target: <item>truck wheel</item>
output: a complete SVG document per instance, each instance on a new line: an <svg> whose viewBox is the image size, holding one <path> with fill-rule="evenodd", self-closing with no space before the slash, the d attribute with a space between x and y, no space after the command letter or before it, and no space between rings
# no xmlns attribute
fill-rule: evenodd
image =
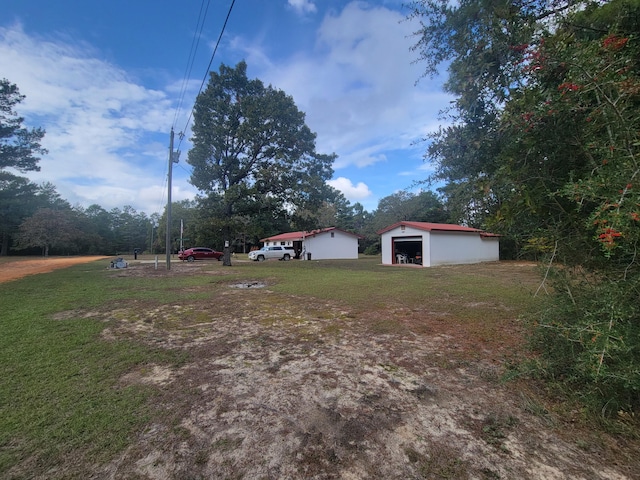
<svg viewBox="0 0 640 480"><path fill-rule="evenodd" d="M289 254L285 254L283 257L283 260L288 261L290 260L290 256Z"/></svg>
<svg viewBox="0 0 640 480"><path fill-rule="evenodd" d="M257 259L257 260L261 262L265 260L265 257L263 255L259 255Z"/></svg>
<svg viewBox="0 0 640 480"><path fill-rule="evenodd" d="M187 259L188 262L193 262L195 259L195 257L193 256L188 256Z"/></svg>

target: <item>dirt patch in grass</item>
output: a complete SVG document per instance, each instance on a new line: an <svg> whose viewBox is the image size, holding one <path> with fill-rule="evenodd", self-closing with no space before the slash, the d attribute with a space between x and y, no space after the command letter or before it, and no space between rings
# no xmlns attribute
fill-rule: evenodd
<svg viewBox="0 0 640 480"><path fill-rule="evenodd" d="M267 284L262 288L232 288L232 284L255 281L235 278L229 285L219 284L209 302L168 305L130 301L109 312L87 312L83 315L107 323L102 340L110 342L128 338L161 348L187 350L190 361L178 368L153 363L122 376L119 389L138 383L158 390L149 411L159 412L123 453L109 463L92 467L94 478L180 479L185 478L264 479L410 479L634 479L640 471L637 443L590 430L543 407L546 399L529 384L500 382L507 361L519 355L523 328L503 305L485 303L467 306L501 313L478 324L434 308L405 307L402 303L355 309L337 303L280 294ZM192 264L164 273L171 275L196 273ZM127 275L161 274L148 267L128 270ZM513 275L532 282L531 270ZM73 465L59 467L73 478Z"/></svg>

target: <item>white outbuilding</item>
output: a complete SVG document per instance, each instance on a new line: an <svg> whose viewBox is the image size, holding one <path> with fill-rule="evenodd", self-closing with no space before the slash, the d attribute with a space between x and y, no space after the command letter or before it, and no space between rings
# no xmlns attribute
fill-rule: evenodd
<svg viewBox="0 0 640 480"><path fill-rule="evenodd" d="M399 264L414 264L426 267L442 265L479 263L499 260L499 235L488 233L478 229L452 224L443 224L423 222L401 221L387 227L378 232L381 237L382 263L386 265Z"/></svg>
<svg viewBox="0 0 640 480"><path fill-rule="evenodd" d="M310 231L289 232L262 239L261 240L265 246L277 246L279 245L293 248L297 256L304 260L349 259L358 259L358 241L361 237L359 235L342 230L335 227L329 227Z"/></svg>

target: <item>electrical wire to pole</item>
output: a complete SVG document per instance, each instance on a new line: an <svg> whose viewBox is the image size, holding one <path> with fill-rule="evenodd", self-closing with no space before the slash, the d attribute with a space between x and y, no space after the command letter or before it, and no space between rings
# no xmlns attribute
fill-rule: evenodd
<svg viewBox="0 0 640 480"><path fill-rule="evenodd" d="M167 186L167 205L166 209L167 217L166 246L166 269L170 271L171 259L171 200L172 178L172 171L173 163L178 163L181 143L192 117L195 104L191 109L187 121L183 130L179 134L178 150L174 151L174 128L182 103L186 86L186 82L192 68L195 55L208 9L210 0L208 0L204 15L200 23L200 17L204 3L203 0L198 21L200 28L197 41L193 40L186 73L183 82L183 87L178 104L170 134L169 157L168 163ZM209 72L235 3L235 0L232 0L224 23L212 54L196 98L201 92Z"/></svg>
<svg viewBox="0 0 640 480"><path fill-rule="evenodd" d="M228 11L222 28L213 51L207 68L196 97L200 95L201 92L209 74L216 53L227 25L229 19L235 3L235 0L232 0L231 4ZM192 117L195 106L194 102L194 106L191 110L184 128L179 134L179 138L178 147L179 148L184 137Z"/></svg>
<svg viewBox="0 0 640 480"><path fill-rule="evenodd" d="M207 0L206 7L205 6L205 0L202 0L196 26L193 37L181 88L181 91L172 126L175 127L177 122L178 116L182 107L187 88L187 84L190 77L191 73L202 34L203 29L208 11L209 10L210 0Z"/></svg>

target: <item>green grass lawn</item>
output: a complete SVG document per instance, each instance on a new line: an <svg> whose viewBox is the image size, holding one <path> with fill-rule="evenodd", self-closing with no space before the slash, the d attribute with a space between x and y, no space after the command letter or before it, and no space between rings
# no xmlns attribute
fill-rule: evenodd
<svg viewBox="0 0 640 480"><path fill-rule="evenodd" d="M80 451L90 458L108 456L126 446L132 432L145 421L145 405L149 392L140 387L117 388L118 378L136 365L159 360L181 362L184 356L162 350L155 351L141 345L125 341L113 342L99 341L99 335L105 325L90 319L74 318L55 320L56 313L78 309L103 309L119 299L137 295L135 289L119 288L105 275L104 262L95 262L7 283L0 285L0 303L2 310L0 327L0 474L17 461L29 458L36 464L55 464L55 458Z"/></svg>
<svg viewBox="0 0 640 480"><path fill-rule="evenodd" d="M158 391L141 385L122 385L120 380L124 374L147 364L161 363L177 366L189 361L189 352L157 348L124 338L108 341L100 336L109 323L91 317L87 312L104 312L118 308L120 303L133 301L156 305L169 305L195 301L217 301L221 286L237 280L265 280L278 294L299 296L302 302L333 301L364 313L392 305L451 312L466 322L484 321L487 315L484 305L496 312L496 304L510 310L509 316L530 306L535 276L530 269L506 269L495 266L462 266L425 269L381 266L377 256L350 261L270 262L258 263L236 261L231 268L215 261L203 266L204 273L193 275L119 276L105 268L109 261L89 263L0 285L0 478L16 464L29 465L32 472L42 472L54 467L60 459L71 455L88 464L105 462L127 446L157 412L153 410L151 399ZM33 476L24 471L24 478Z"/></svg>

